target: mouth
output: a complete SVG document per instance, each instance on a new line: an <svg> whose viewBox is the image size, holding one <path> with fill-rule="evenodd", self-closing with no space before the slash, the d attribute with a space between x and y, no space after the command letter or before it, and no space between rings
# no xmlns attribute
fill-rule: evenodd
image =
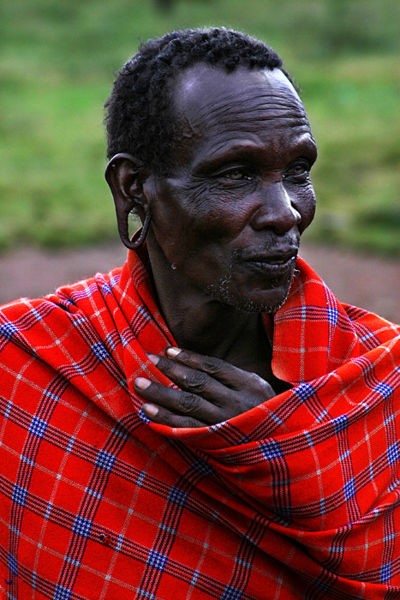
<svg viewBox="0 0 400 600"><path fill-rule="evenodd" d="M257 270L261 270L265 273L270 273L276 276L281 274L284 275L291 271L295 266L297 255L297 251L290 250L292 251L267 254L259 254L250 256L245 258L245 263Z"/></svg>

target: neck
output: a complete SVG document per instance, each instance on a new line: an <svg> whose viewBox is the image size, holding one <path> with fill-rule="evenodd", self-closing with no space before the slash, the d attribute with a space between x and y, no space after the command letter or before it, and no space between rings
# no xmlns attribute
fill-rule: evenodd
<svg viewBox="0 0 400 600"><path fill-rule="evenodd" d="M245 312L217 301L213 299L204 292L192 287L179 272L166 263L165 257L150 247L149 252L155 286L161 310L168 326L179 346L206 355L214 356L230 361L235 364L243 363L239 355L244 349L249 357L255 353L262 357L269 349L259 314ZM261 350L264 345L265 349Z"/></svg>

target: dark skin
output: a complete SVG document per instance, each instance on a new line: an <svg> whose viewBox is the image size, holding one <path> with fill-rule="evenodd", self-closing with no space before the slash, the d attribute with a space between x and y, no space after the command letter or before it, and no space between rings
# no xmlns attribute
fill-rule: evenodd
<svg viewBox="0 0 400 600"><path fill-rule="evenodd" d="M128 209L136 207L142 218L149 209L152 217L147 243L154 283L162 313L179 346L167 350L166 355L148 357L179 387L166 387L141 377L134 384L144 401L143 411L152 421L175 427L197 427L214 424L238 415L267 400L290 386L274 377L271 368L272 347L263 327L262 313L275 311L285 300L292 280L301 233L312 222L316 198L308 175L316 157L316 146L302 105L294 88L281 71L239 69L229 74L221 69L199 64L184 71L176 81L174 99L179 139L172 152L174 166L168 177L160 177L144 171L133 157L122 157L107 175L113 194L119 218L124 219Z"/></svg>

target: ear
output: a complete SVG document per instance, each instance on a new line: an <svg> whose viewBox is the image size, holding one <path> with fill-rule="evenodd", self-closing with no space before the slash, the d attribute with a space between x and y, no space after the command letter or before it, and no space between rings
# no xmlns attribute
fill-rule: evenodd
<svg viewBox="0 0 400 600"><path fill-rule="evenodd" d="M143 192L143 184L147 176L141 163L131 155L127 153L117 153L109 162L105 171L105 177L112 193L117 213L121 212L127 214L134 209L140 214L144 208L145 200Z"/></svg>
<svg viewBox="0 0 400 600"><path fill-rule="evenodd" d="M145 170L140 162L131 155L127 153L117 153L109 162L105 171L105 177L113 196L115 207L119 234L125 246L129 244L129 216L132 211L136 211L143 222L148 211L147 200L143 190L143 185L147 177Z"/></svg>

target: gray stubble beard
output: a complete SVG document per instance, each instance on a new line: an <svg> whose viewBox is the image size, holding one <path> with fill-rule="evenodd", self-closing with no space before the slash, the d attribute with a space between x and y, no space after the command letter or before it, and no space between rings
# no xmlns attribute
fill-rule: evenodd
<svg viewBox="0 0 400 600"><path fill-rule="evenodd" d="M274 313L282 307L286 301L290 290L291 284L295 274L294 268L287 276L287 290L280 302L272 305L268 304L258 303L252 300L242 298L232 293L231 287L233 266L231 266L228 273L216 282L207 286L206 293L215 300L233 307L238 310L250 313L260 313L264 312L269 313ZM271 288L278 284L279 280L271 280Z"/></svg>

